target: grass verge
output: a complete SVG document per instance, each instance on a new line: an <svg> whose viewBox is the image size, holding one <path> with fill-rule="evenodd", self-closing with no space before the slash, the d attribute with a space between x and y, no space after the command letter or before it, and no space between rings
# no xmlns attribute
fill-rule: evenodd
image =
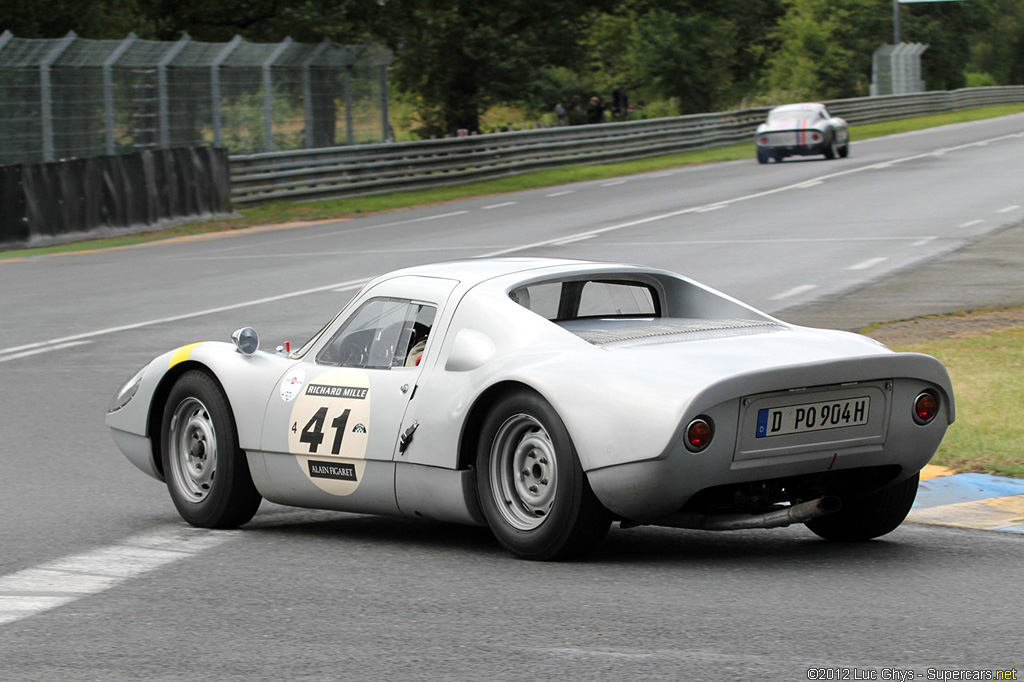
<svg viewBox="0 0 1024 682"><path fill-rule="evenodd" d="M957 420L950 428L932 462L963 472L982 472L1005 476L1024 478L1024 422L1020 417L1020 409L1024 404L1024 326L1014 326L975 335L917 342L892 346L894 350L923 352L938 358L949 371L955 392Z"/></svg>
<svg viewBox="0 0 1024 682"><path fill-rule="evenodd" d="M199 221L157 231L83 241L46 247L0 251L0 259L18 258L117 247L198 234L296 222L345 218L445 202L473 197L513 192L583 181L590 181L692 165L754 158L754 143L750 142L629 161L597 165L575 165L455 186L373 196L331 200L312 203L274 202L240 210L240 217L224 220ZM949 113L851 127L851 138L855 141L951 124L992 118L1024 112L1024 104L984 107Z"/></svg>

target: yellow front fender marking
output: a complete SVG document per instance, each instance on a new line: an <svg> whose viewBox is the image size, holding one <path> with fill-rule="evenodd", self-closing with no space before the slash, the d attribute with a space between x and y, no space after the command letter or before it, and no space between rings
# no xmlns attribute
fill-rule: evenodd
<svg viewBox="0 0 1024 682"><path fill-rule="evenodd" d="M169 369L182 362L188 360L193 350L203 342L197 342L180 347L174 352L170 360Z"/></svg>

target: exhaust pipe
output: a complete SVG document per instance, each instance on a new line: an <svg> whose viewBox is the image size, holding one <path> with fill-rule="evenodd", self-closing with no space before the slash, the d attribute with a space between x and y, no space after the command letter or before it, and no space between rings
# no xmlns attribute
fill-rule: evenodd
<svg viewBox="0 0 1024 682"><path fill-rule="evenodd" d="M646 525L691 529L722 531L727 530L764 529L784 527L805 522L812 519L839 511L842 505L840 499L834 496L827 496L808 501L762 514L707 514L680 512L648 522ZM629 523L622 526L627 527L641 524Z"/></svg>

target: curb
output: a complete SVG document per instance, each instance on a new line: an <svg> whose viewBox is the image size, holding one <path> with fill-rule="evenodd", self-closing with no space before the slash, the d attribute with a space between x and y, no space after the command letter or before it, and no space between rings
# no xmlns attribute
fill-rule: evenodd
<svg viewBox="0 0 1024 682"><path fill-rule="evenodd" d="M953 469L927 464L921 472L921 479L916 500L907 520L912 522L984 530L1024 534L1024 480L993 476L988 474L966 473L956 474Z"/></svg>

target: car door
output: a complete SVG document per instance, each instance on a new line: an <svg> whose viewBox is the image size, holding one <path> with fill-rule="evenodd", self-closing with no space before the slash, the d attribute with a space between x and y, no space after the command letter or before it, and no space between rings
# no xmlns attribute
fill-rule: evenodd
<svg viewBox="0 0 1024 682"><path fill-rule="evenodd" d="M294 458L304 477L326 493L338 496L353 495L370 478L376 479L370 487L393 502L393 460L398 444L402 421L423 366L423 358L440 347L436 323L457 281L437 278L401 277L386 281L362 293L347 316L307 356L288 371L270 400L264 426L263 451Z"/></svg>

